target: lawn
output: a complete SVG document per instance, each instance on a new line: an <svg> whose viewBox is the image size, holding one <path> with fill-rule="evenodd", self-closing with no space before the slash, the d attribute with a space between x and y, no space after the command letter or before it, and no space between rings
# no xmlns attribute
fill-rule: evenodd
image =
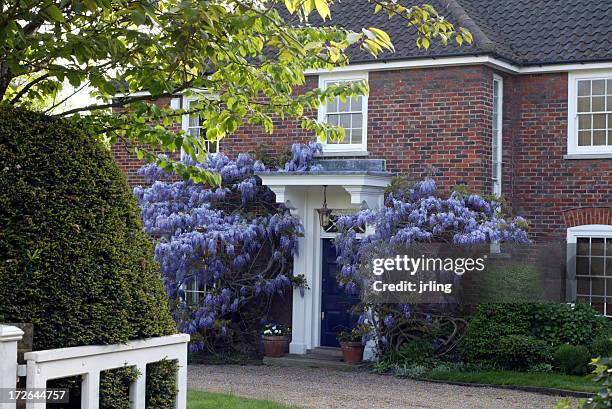
<svg viewBox="0 0 612 409"><path fill-rule="evenodd" d="M187 397L187 408L190 409L292 409L292 408L269 401L263 400L248 399L228 394L207 392L203 391L188 390Z"/></svg>
<svg viewBox="0 0 612 409"><path fill-rule="evenodd" d="M529 373L497 370L499 371L465 372L456 371L444 372L434 370L427 373L424 378L435 380L451 381L469 383L474 383L498 385L511 385L562 389L583 392L598 392L601 386L596 384L587 377L574 376L555 373Z"/></svg>

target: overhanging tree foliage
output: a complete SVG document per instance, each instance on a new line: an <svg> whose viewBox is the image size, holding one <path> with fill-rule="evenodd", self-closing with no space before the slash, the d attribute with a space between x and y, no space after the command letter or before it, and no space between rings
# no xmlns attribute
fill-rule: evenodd
<svg viewBox="0 0 612 409"><path fill-rule="evenodd" d="M374 55L393 48L391 40L385 32L373 27L355 32L336 27L313 27L303 23L310 17L329 19L332 0L58 0L7 0L0 3L0 102L6 104L41 108L52 112L66 100L74 107L55 114L61 116L91 112L84 122L93 133L103 136L113 143L121 140L132 146L140 146L140 156L196 181L220 182L219 176L198 168L158 157L158 151L175 151L181 148L195 159L204 159L205 142L181 132L176 134L163 128L185 112L161 108L146 102L151 98L167 96L181 92L190 93L204 92L215 97L203 99L189 109L200 114L207 139L217 140L234 131L245 122L262 126L272 133L272 118L289 116L297 118L303 127L322 138L339 138L344 131L319 123L304 114L305 109L314 107L339 95L354 95L366 92L366 83L341 84L324 90L315 89L298 95L294 93L295 87L304 84L304 71L310 69L324 69L348 63L346 52L349 47L359 47ZM471 34L462 28L456 28L428 5L407 7L396 0L371 0L374 12L385 12L417 28L416 46L427 48L431 41L471 41ZM70 95L59 96L64 82L77 89L87 87L99 103L81 106ZM120 114L112 114L109 109L115 107L129 108Z"/></svg>

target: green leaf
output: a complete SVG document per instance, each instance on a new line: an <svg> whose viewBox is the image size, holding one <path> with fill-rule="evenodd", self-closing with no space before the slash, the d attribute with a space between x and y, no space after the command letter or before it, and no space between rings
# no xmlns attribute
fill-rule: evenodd
<svg viewBox="0 0 612 409"><path fill-rule="evenodd" d="M327 17L331 18L331 13L328 4L327 0L314 0L316 9L319 14L323 19L324 21Z"/></svg>
<svg viewBox="0 0 612 409"><path fill-rule="evenodd" d="M48 17L57 22L64 22L65 19L63 14L59 8L55 5L53 4L49 4L42 9L41 12Z"/></svg>

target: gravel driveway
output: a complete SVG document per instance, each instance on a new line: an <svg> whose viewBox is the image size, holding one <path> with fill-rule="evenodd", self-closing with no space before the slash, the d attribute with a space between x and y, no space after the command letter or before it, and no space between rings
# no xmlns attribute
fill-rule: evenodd
<svg viewBox="0 0 612 409"><path fill-rule="evenodd" d="M553 409L555 404L560 398L531 393L500 389L457 386L416 381L372 374L365 372L339 372L326 369L273 367L263 366L219 366L189 365L189 388L229 393L244 397L266 399L289 405L312 409L419 409L423 408L448 409Z"/></svg>

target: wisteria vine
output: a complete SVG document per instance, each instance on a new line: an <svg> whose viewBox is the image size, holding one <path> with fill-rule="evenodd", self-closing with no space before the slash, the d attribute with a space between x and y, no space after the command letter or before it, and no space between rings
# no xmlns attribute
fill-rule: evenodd
<svg viewBox="0 0 612 409"><path fill-rule="evenodd" d="M477 245L505 241L523 244L529 244L526 220L520 217L509 218L504 216L501 210L503 206L499 198L488 198L459 189L454 191L445 199L438 194L435 180L426 179L409 188L399 189L387 195L384 208L374 211L368 209L340 217L337 222L340 233L334 242L338 253L337 261L340 268L338 280L347 292L355 294L367 289L371 274L363 266L369 266L372 257L380 258L395 257L398 247L407 248L421 242L445 242L457 245ZM395 348L403 340L397 338L400 334L433 325L434 320L456 327L458 322L445 314L437 314L423 306L374 304L360 306L362 314L358 323L371 322L371 333L364 334L365 340L374 337L384 345L392 336ZM358 237L358 231L366 225L371 226L372 233L364 237ZM450 340L436 339L437 344L450 344Z"/></svg>
<svg viewBox="0 0 612 409"><path fill-rule="evenodd" d="M202 164L188 163L220 174L222 182L218 188L186 181L177 181L154 165L146 165L140 172L151 186L135 188L135 193L141 207L145 231L156 239L155 258L159 264L167 292L171 300L179 330L192 334L191 350L214 349L217 343L229 344L240 343L242 348L249 344L256 345L252 338L268 312L272 300L275 295L283 296L294 287L303 291L307 285L302 276L292 276L292 260L298 249L298 237L303 236L303 226L281 205L277 205L271 190L262 185L255 173L266 171L265 166L247 154L239 154L235 161L222 154L208 156ZM313 163L314 154L321 151L321 144L311 143L307 145L296 144L292 145L292 157L281 171L305 171L318 169ZM197 289L203 292L195 306L187 304L186 289Z"/></svg>

